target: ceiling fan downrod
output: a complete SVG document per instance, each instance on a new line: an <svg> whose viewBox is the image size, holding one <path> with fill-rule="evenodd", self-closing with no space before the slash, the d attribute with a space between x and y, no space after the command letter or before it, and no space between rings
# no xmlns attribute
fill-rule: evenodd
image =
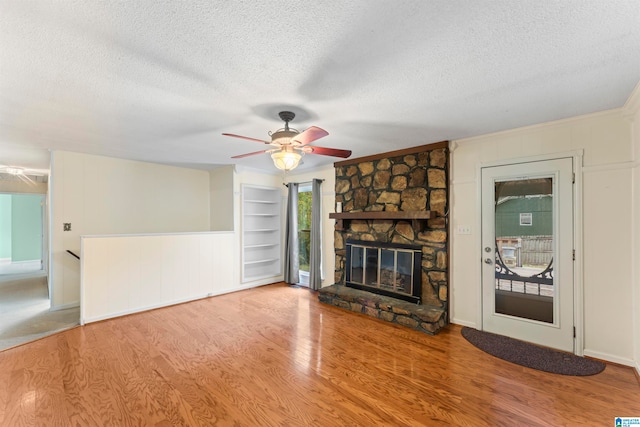
<svg viewBox="0 0 640 427"><path fill-rule="evenodd" d="M295 113L288 111L283 111L279 113L279 116L285 123L284 131L289 131L289 128L288 123L294 119L295 117Z"/></svg>

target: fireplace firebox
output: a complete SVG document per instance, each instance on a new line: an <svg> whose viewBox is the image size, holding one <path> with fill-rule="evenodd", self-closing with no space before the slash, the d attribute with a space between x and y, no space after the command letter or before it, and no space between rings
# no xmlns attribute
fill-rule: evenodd
<svg viewBox="0 0 640 427"><path fill-rule="evenodd" d="M348 239L346 243L346 286L421 304L421 265L422 251L420 246L394 243L386 243Z"/></svg>

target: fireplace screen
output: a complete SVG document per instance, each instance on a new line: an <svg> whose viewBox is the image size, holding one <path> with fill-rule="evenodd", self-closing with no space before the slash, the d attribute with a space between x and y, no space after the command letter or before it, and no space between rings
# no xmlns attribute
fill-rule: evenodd
<svg viewBox="0 0 640 427"><path fill-rule="evenodd" d="M346 282L347 286L370 291L418 303L420 302L421 284L420 266L421 262L421 248L411 245L405 245L349 240L347 244L347 257Z"/></svg>

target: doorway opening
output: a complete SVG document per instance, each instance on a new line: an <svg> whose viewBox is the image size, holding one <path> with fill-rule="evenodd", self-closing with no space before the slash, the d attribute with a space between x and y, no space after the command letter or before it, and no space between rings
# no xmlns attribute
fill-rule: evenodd
<svg viewBox="0 0 640 427"><path fill-rule="evenodd" d="M0 193L0 314L0 351L28 342L77 325L79 321L79 307L52 311L47 275L47 255L46 194Z"/></svg>
<svg viewBox="0 0 640 427"><path fill-rule="evenodd" d="M482 198L482 324L485 331L570 352L574 352L574 269L572 256L574 245L574 199L573 158L554 159L483 167L481 171Z"/></svg>
<svg viewBox="0 0 640 427"><path fill-rule="evenodd" d="M312 193L312 188L311 183L301 183L298 189L298 224L297 224L299 248L298 247L299 265L299 285L308 287L309 283L310 238L311 232Z"/></svg>
<svg viewBox="0 0 640 427"><path fill-rule="evenodd" d="M45 196L41 194L25 194L3 193L0 197L0 276L7 276L44 275L44 256L45 252L44 233L44 218Z"/></svg>

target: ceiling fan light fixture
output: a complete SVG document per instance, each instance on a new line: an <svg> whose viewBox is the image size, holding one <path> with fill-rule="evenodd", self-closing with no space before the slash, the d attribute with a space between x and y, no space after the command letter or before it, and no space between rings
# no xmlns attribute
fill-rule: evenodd
<svg viewBox="0 0 640 427"><path fill-rule="evenodd" d="M234 156L231 157L237 159L264 153L270 154L276 168L286 172L294 169L299 165L301 157L306 154L316 154L344 158L348 158L351 154L350 150L335 149L308 145L315 141L328 135L328 132L316 126L312 126L301 132L295 129L289 128L289 123L295 116L294 112L286 111L281 111L278 116L285 122L285 127L273 132L268 132L271 141L264 140L228 133L223 133L222 135L248 140L272 146L277 148L268 149Z"/></svg>
<svg viewBox="0 0 640 427"><path fill-rule="evenodd" d="M271 153L271 157L274 163L275 167L286 172L295 169L299 164L300 160L302 156L298 152L292 151L286 151L282 150Z"/></svg>

